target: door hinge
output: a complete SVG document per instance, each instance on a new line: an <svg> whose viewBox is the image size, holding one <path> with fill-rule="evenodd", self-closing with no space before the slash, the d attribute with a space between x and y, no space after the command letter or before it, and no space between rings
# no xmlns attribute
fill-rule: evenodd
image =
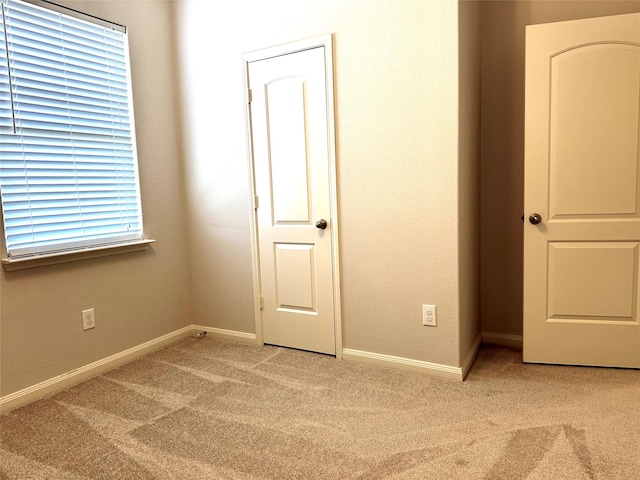
<svg viewBox="0 0 640 480"><path fill-rule="evenodd" d="M249 88L248 91L248 103L252 103L252 89Z"/></svg>
<svg viewBox="0 0 640 480"><path fill-rule="evenodd" d="M254 209L258 209L259 207L259 198L256 194L254 197Z"/></svg>
<svg viewBox="0 0 640 480"><path fill-rule="evenodd" d="M264 300L263 296L260 296L259 299L260 310L264 310Z"/></svg>

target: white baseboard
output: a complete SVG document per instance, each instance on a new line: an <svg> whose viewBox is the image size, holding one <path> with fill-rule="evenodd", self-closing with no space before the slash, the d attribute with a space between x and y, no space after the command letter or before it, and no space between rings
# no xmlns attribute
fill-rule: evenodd
<svg viewBox="0 0 640 480"><path fill-rule="evenodd" d="M343 349L343 359L346 360L386 367L414 371L451 379L463 380L463 372L462 368L405 358L369 352L350 349Z"/></svg>
<svg viewBox="0 0 640 480"><path fill-rule="evenodd" d="M484 343L500 345L518 349L522 351L523 345L523 336L519 335L505 334L493 332L486 332L482 331L482 340Z"/></svg>
<svg viewBox="0 0 640 480"><path fill-rule="evenodd" d="M30 402L64 389L92 377L141 357L178 341L194 333L194 326L188 326L155 339L63 374L6 396L0 397L0 413L8 411Z"/></svg>
<svg viewBox="0 0 640 480"><path fill-rule="evenodd" d="M461 368L462 374L462 379L464 380L469 372L474 362L478 352L483 340L483 336L482 333L479 333L474 343L469 351L465 360Z"/></svg>
<svg viewBox="0 0 640 480"><path fill-rule="evenodd" d="M0 398L0 413L8 411L71 386L148 354L156 350L163 348L197 332L204 331L215 338L252 344L258 344L255 334L196 325L191 325L155 339L50 379ZM509 341L517 343L518 337L520 348L522 344L522 337L502 334L488 334L484 332L478 338L470 350L462 367L455 367L428 362L369 352L350 349L342 349L343 359L393 368L398 368L426 373L431 375L459 380L463 380L472 365L482 340L488 343L499 343L487 339Z"/></svg>
<svg viewBox="0 0 640 480"><path fill-rule="evenodd" d="M64 389L92 377L141 357L178 341L199 331L206 331L208 335L222 339L252 344L256 344L256 335L247 333L195 325L191 325L176 331L92 363L0 398L0 413L8 411L30 402Z"/></svg>
<svg viewBox="0 0 640 480"><path fill-rule="evenodd" d="M235 331L217 328L203 326L193 325L190 328L201 331L206 331L208 335L221 339L251 344L257 344L256 334Z"/></svg>

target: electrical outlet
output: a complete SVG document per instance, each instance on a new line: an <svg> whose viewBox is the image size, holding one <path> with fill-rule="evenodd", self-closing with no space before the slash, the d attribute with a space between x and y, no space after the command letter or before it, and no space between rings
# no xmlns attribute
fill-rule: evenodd
<svg viewBox="0 0 640 480"><path fill-rule="evenodd" d="M82 313L83 326L83 330L86 330L91 329L95 327L95 317L94 310L92 307L91 309L83 310Z"/></svg>
<svg viewBox="0 0 640 480"><path fill-rule="evenodd" d="M424 326L437 326L436 306L434 305L422 305L422 318Z"/></svg>

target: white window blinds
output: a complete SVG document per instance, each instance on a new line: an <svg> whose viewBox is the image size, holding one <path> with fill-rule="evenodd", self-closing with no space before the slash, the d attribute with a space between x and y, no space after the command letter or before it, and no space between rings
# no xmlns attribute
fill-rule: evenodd
<svg viewBox="0 0 640 480"><path fill-rule="evenodd" d="M131 96L127 34L119 31L17 0L0 0L2 15L0 39L0 189L8 258L19 258L142 240L142 224Z"/></svg>

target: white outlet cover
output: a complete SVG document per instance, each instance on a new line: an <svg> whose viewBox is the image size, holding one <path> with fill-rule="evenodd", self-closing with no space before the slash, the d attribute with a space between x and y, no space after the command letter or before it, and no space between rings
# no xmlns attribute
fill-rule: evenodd
<svg viewBox="0 0 640 480"><path fill-rule="evenodd" d="M422 318L424 326L437 326L437 314L435 305L422 305Z"/></svg>
<svg viewBox="0 0 640 480"><path fill-rule="evenodd" d="M95 318L94 309L90 309L82 311L83 329L84 330L95 328Z"/></svg>

